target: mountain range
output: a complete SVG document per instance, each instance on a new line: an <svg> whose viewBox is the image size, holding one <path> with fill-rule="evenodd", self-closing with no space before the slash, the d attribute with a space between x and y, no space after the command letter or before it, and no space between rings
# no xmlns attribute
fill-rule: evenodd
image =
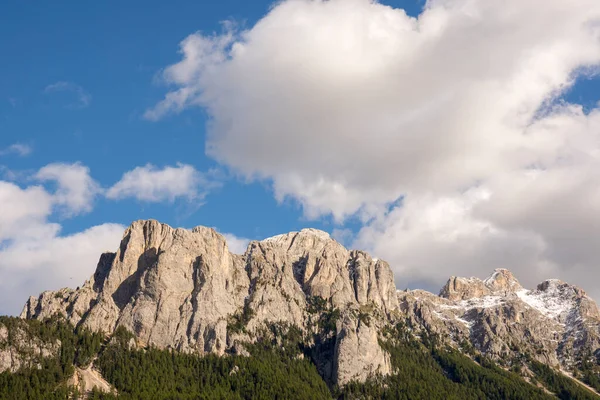
<svg viewBox="0 0 600 400"><path fill-rule="evenodd" d="M424 357L414 365L427 361L432 374L439 374L440 390L476 390L487 398L528 398L550 396L565 398L597 398L600 387L600 309L581 288L550 278L531 290L524 288L508 269L496 269L487 279L451 277L438 295L422 290L397 290L390 265L362 251L347 249L323 231L308 229L251 242L243 255L230 253L225 238L212 228L176 229L153 220L134 222L125 232L117 251L101 254L95 274L79 288L45 292L29 298L18 320L5 317L0 326L0 377L17 375L25 369L43 369L43 360L61 356L63 341L41 336L36 325L56 321L88 339L74 339L76 359L80 342L96 343L83 363L74 362L67 384L98 396L129 393L125 385L107 377L114 369L103 354L122 337L128 338L119 351L149 355L153 351L212 360L255 358L257 344L268 342L277 352L295 348L290 362L308 362L329 390L326 397L355 398L384 397L394 389L410 398L434 398L433 394L411 395L411 388L397 389L416 377L404 371L402 358L419 348ZM480 383L487 379L497 382L518 382L519 388L498 397ZM467 369L475 371L468 379L458 373Z"/></svg>

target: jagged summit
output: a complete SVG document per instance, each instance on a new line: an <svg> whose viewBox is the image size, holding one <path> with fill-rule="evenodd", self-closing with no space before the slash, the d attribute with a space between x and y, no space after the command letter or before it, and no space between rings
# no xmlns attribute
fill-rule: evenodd
<svg viewBox="0 0 600 400"><path fill-rule="evenodd" d="M495 270L489 277L483 280L473 277L468 278L452 276L441 290L439 295L450 300L467 300L473 298L480 298L485 296L515 293L523 288L513 274L507 269L500 268Z"/></svg>
<svg viewBox="0 0 600 400"><path fill-rule="evenodd" d="M296 231L278 235L263 239L261 242L284 242L292 239L299 236L312 237L316 238L320 240L333 240L330 235L326 232L318 229L310 228L305 228L298 232Z"/></svg>
<svg viewBox="0 0 600 400"><path fill-rule="evenodd" d="M491 293L496 293L501 291L506 292L515 292L523 289L523 288L515 277L512 272L507 269L499 268L494 271L492 275L487 278L483 281L485 286L490 289Z"/></svg>

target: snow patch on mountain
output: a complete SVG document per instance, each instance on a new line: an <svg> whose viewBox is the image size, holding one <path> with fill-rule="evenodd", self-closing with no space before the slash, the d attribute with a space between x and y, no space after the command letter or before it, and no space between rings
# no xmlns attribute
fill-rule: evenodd
<svg viewBox="0 0 600 400"><path fill-rule="evenodd" d="M575 307L573 300L561 296L553 291L548 292L538 291L521 290L515 293L525 303L538 311L547 317L555 320L558 319L564 320L569 312Z"/></svg>

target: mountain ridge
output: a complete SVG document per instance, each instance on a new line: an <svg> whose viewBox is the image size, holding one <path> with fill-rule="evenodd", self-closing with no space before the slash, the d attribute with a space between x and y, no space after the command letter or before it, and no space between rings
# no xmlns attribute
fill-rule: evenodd
<svg viewBox="0 0 600 400"><path fill-rule="evenodd" d="M135 222L126 230L117 252L101 254L96 272L81 288L45 292L28 300L21 314L22 318L43 320L58 313L73 325L108 334L122 326L133 333L138 347L150 346L201 354L244 354L243 343L253 341L262 329L272 323L300 327L307 347L314 347L314 359L321 375L331 384L342 386L352 381L364 381L375 375L387 375L393 372L390 357L380 344L382 328L405 322L414 334L435 334L444 343L463 351L466 345L508 367L517 362L523 353L531 354L536 361L577 373L579 366L589 358L600 359L600 313L595 302L581 289L557 280L545 280L534 290L524 289L508 269L496 269L488 279L451 277L438 295L421 290L400 291L396 289L392 270L385 261L373 258L366 252L347 249L323 231L308 229L250 242L243 255L232 254L228 249L225 238L212 228L175 229L153 220Z"/></svg>

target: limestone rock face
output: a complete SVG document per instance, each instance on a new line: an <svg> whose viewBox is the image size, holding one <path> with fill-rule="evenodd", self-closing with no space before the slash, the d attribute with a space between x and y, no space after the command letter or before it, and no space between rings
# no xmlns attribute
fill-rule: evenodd
<svg viewBox="0 0 600 400"><path fill-rule="evenodd" d="M376 321L369 323L365 323L359 319L345 317L342 322L341 327L338 332L334 356L334 363L335 367L334 374L335 380L339 385L343 385L352 380L364 381L370 376L374 374L379 374L386 375L392 372L390 362L389 355L381 349L378 343L378 327L375 325Z"/></svg>
<svg viewBox="0 0 600 400"><path fill-rule="evenodd" d="M111 333L120 325L135 333L139 345L175 349L190 352L222 354L234 348L239 341L251 340L252 332L270 322L285 323L297 326L306 331L312 329L307 323L308 299L315 296L325 299L329 307L343 311L363 306L373 306L384 321L399 306L392 272L387 263L372 259L367 253L347 250L325 232L308 229L250 243L245 255L230 254L224 237L210 228L198 227L191 230L175 229L155 221L136 221L127 229L117 252L102 254L94 275L78 290L65 289L30 298L21 314L23 318L43 319L58 313L75 325L82 325L96 331ZM359 324L350 317L336 331L335 384L353 379L363 379L371 373L390 371L389 360L379 346L375 329ZM229 328L230 320L238 318L246 325L245 334Z"/></svg>

